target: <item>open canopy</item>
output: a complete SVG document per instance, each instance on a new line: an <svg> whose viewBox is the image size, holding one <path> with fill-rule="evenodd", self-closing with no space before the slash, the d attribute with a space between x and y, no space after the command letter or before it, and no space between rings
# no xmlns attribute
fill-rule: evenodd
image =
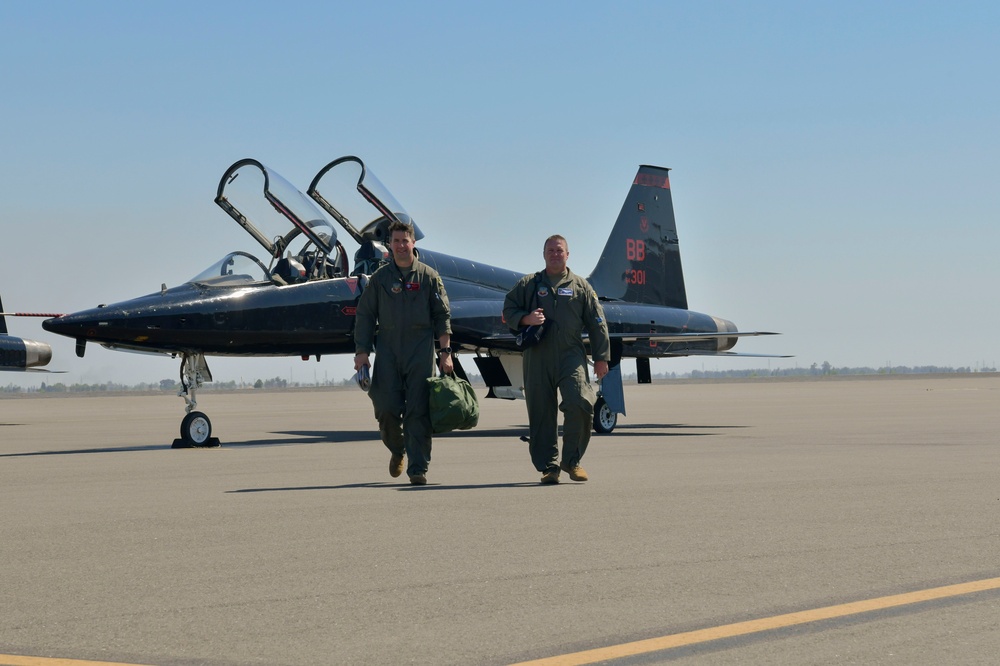
<svg viewBox="0 0 1000 666"><path fill-rule="evenodd" d="M415 239L423 239L423 234L395 198L356 156L345 156L327 164L314 178L306 196L276 172L254 159L242 159L228 168L219 184L215 202L266 250L270 258L267 266L245 252L232 253L191 280L202 285L230 286L237 283L269 280L278 284L287 284L359 274L369 274L388 259L389 226L396 221L413 225ZM352 274L345 250L338 240L333 219L361 245L355 256L355 270ZM304 244L299 248L289 247L300 235Z"/></svg>
<svg viewBox="0 0 1000 666"><path fill-rule="evenodd" d="M336 229L314 202L304 195L279 174L253 159L244 159L232 165L221 179L215 201L266 249L272 258L280 257L294 237L302 233L322 254L330 254L337 245Z"/></svg>
<svg viewBox="0 0 1000 666"><path fill-rule="evenodd" d="M423 234L400 204L358 157L345 156L331 162L318 172L306 192L361 245L366 241L388 242L388 227L394 220L414 225L415 240L423 239Z"/></svg>

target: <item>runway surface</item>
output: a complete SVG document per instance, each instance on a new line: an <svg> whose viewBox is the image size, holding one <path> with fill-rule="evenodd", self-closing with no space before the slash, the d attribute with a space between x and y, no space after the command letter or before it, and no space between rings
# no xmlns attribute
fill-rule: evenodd
<svg viewBox="0 0 1000 666"><path fill-rule="evenodd" d="M507 664L540 659L546 663L811 664L992 664L1000 646L1000 376L921 376L885 378L692 382L625 387L629 410L613 434L594 437L584 462L591 481L541 487L522 440L527 423L523 403L484 399L479 429L436 437L427 487L413 488L387 475L388 453L378 440L368 396L354 389L199 394L199 406L211 416L221 449L171 450L184 409L176 396L0 397L0 664L51 666L82 660L148 665L337 664Z"/></svg>

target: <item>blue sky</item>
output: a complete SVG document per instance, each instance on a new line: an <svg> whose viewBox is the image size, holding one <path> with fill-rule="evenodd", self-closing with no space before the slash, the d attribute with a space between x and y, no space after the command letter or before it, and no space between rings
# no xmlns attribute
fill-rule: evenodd
<svg viewBox="0 0 1000 666"><path fill-rule="evenodd" d="M528 272L541 267L541 242L552 232L569 237L572 269L587 275L596 261L639 163L669 166L690 307L732 320L743 330L780 330L780 338L741 341L737 351L795 354L770 366L996 365L1000 227L1000 124L998 91L1000 7L994 3L596 2L419 3L41 2L0 4L0 292L7 310L71 311L125 299L185 281L230 250L256 247L213 202L219 179L230 163L254 156L303 189L322 165L344 154L359 154L406 207L427 235L420 245ZM59 378L6 374L0 383L151 381L177 376L176 361L91 349L77 360L72 341L51 337L32 319L8 321L12 333L52 343ZM217 380L281 376L302 382L349 375L347 358L304 364L296 359L210 360ZM654 372L767 366L762 359L699 359L654 362Z"/></svg>

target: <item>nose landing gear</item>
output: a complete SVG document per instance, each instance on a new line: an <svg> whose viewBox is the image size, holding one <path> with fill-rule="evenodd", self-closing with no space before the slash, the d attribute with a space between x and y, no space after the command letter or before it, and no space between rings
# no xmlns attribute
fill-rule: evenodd
<svg viewBox="0 0 1000 666"><path fill-rule="evenodd" d="M212 382L212 377L205 358L201 352L192 354L183 354L181 364L181 389L177 396L183 397L186 403L186 415L182 421L180 428L180 438L173 441L172 448L199 448L216 447L220 445L219 439L211 436L212 428L211 422L207 415L195 409L197 405L196 396L196 390L202 386L204 382Z"/></svg>

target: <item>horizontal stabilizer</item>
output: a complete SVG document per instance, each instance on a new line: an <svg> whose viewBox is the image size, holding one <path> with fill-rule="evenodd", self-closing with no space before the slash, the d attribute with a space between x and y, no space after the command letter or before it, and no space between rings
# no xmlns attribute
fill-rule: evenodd
<svg viewBox="0 0 1000 666"><path fill-rule="evenodd" d="M768 354L748 353L730 352L726 351L722 352L718 352L695 350L691 350L684 353L688 356L714 356L737 357L773 358L793 358L795 355L778 355Z"/></svg>
<svg viewBox="0 0 1000 666"><path fill-rule="evenodd" d="M713 340L746 337L752 337L770 335L781 335L776 332L754 332L700 332L678 333L609 333L609 337L613 340L619 340L623 342L651 341L664 342L687 342L703 340ZM517 337L513 334L496 334L483 337L483 341L514 341ZM588 339L588 335L584 332L583 339Z"/></svg>
<svg viewBox="0 0 1000 666"><path fill-rule="evenodd" d="M770 335L780 335L780 333L771 332L691 332L689 333L611 333L608 337L625 342L647 341L666 342L688 342L702 340L712 340Z"/></svg>

